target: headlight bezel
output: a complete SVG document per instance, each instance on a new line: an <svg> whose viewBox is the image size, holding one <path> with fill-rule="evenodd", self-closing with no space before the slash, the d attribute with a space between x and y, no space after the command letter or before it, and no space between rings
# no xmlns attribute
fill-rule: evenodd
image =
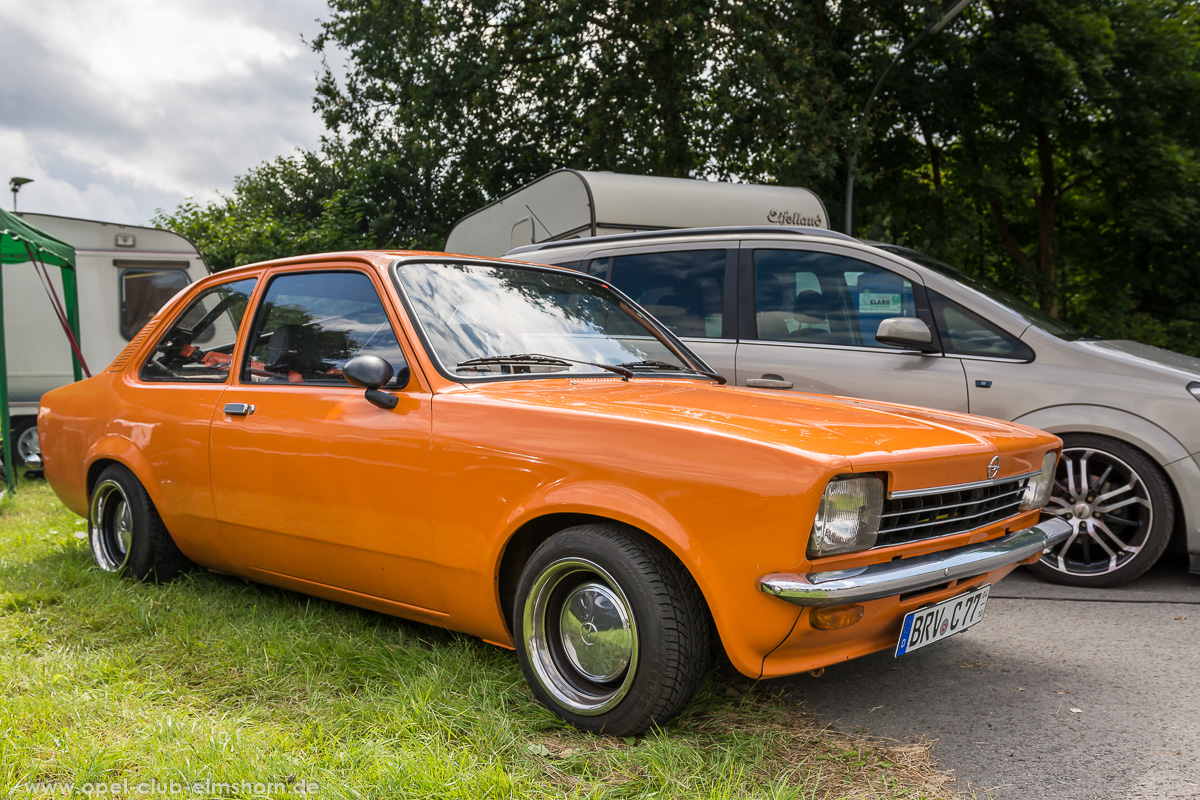
<svg viewBox="0 0 1200 800"><path fill-rule="evenodd" d="M880 528L884 501L886 496L886 481L878 473L848 473L835 476L827 483L812 524L806 551L809 559L867 551L875 546Z"/></svg>
<svg viewBox="0 0 1200 800"><path fill-rule="evenodd" d="M1030 478L1022 495L1020 511L1029 511L1041 509L1048 503L1053 491L1055 474L1059 456L1058 450L1051 450L1043 456L1041 469L1038 474Z"/></svg>

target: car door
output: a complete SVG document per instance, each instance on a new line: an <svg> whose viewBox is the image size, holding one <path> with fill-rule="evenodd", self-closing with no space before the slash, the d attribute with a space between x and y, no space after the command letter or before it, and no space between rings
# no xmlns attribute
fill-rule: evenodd
<svg viewBox="0 0 1200 800"><path fill-rule="evenodd" d="M961 360L967 379L971 413L1007 419L1016 418L1046 402L1044 394L1030 390L1032 372L1027 365L1036 358L1033 349L1016 335L974 310L932 289L927 289L931 309L944 350Z"/></svg>
<svg viewBox="0 0 1200 800"><path fill-rule="evenodd" d="M239 278L200 291L181 312L160 328L153 320L138 335L158 339L139 367L133 385L120 388L128 410L111 423L120 434L138 445L155 481L160 511L177 543L192 557L215 566L228 562L227 543L213 534L214 506L210 485L209 424L230 379L230 366L245 314L256 285L256 277ZM114 366L124 363L121 355Z"/></svg>
<svg viewBox="0 0 1200 800"><path fill-rule="evenodd" d="M420 375L409 369L411 352L399 338L382 298L377 276L354 267L332 267L279 271L268 274L233 385L226 390L211 424L212 482L217 515L232 541L239 563L254 569L426 609L440 605L431 545L429 497L430 477L431 396ZM388 411L371 404L341 376L341 368L352 356L375 354L390 362L398 375L385 389L399 398L397 407Z"/></svg>
<svg viewBox="0 0 1200 800"><path fill-rule="evenodd" d="M935 346L938 341L922 283L914 271L871 254L826 243L746 239L742 243L739 258L739 303L740 335L736 352L736 380L739 385L869 398L960 411L968 411L966 380L961 362L940 352L928 354L877 342L875 335L881 320L892 317L917 317L929 325Z"/></svg>
<svg viewBox="0 0 1200 800"><path fill-rule="evenodd" d="M736 346L736 300L737 248L727 242L657 245L639 248L634 252L629 249L616 249L594 254L581 265L590 274L606 279L653 315L718 372L733 377Z"/></svg>

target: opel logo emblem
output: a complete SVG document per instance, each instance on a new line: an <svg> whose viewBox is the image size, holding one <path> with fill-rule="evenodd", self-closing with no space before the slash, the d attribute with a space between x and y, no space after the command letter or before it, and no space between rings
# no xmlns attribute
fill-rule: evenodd
<svg viewBox="0 0 1200 800"><path fill-rule="evenodd" d="M1000 460L998 456L995 456L990 462L987 468L987 475L989 479L995 478L999 471L1000 465Z"/></svg>

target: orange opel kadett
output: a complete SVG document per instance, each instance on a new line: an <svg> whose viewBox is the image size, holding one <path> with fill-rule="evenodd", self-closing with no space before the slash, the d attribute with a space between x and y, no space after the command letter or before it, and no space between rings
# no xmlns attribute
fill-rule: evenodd
<svg viewBox="0 0 1200 800"><path fill-rule="evenodd" d="M990 585L1071 533L1066 521L1038 518L1050 491L1060 441L1015 423L863 400L734 388L631 300L598 279L556 268L432 253L360 252L292 258L223 271L185 289L154 317L104 373L45 395L38 421L46 478L71 510L89 517L91 550L100 568L139 579L164 581L189 564L457 630L515 650L534 694L552 710L580 728L627 736L667 721L687 704L704 671L713 635L745 676L774 677L812 670L887 648L901 655L963 630L982 619Z"/></svg>

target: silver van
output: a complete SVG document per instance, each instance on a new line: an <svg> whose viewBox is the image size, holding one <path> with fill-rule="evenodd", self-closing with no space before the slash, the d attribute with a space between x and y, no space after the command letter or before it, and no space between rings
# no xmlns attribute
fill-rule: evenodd
<svg viewBox="0 0 1200 800"><path fill-rule="evenodd" d="M1114 586L1136 578L1157 561L1172 539L1190 554L1190 571L1200 574L1200 360L1138 343L1085 338L1067 326L942 263L906 248L865 242L821 228L739 227L671 230L558 241L516 248L508 256L537 263L572 267L611 281L664 323L717 370L741 386L872 398L1013 420L1058 434L1065 442L1050 510L1072 522L1075 532L1065 543L1048 552L1034 570L1048 580L1082 586Z"/></svg>

